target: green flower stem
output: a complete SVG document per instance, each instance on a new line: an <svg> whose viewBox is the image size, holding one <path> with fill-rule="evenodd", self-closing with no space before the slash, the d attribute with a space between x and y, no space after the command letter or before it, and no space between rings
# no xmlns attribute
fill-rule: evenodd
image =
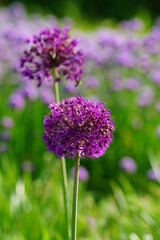
<svg viewBox="0 0 160 240"><path fill-rule="evenodd" d="M76 240L77 226L77 214L78 198L78 193L79 177L79 173L80 157L80 152L78 152L75 157L75 166L74 183L73 197L72 214L72 225L71 240Z"/></svg>
<svg viewBox="0 0 160 240"><path fill-rule="evenodd" d="M61 170L62 178L63 194L64 202L65 214L66 230L66 234L65 239L68 240L69 240L69 222L68 205L68 194L67 190L68 186L67 181L67 177L66 166L65 159L63 156L61 159ZM52 71L54 82L54 90L55 98L55 102L58 103L60 102L59 91L59 89L58 82L55 81L56 75L57 75L56 70L54 70Z"/></svg>
<svg viewBox="0 0 160 240"><path fill-rule="evenodd" d="M58 103L60 102L59 91L58 81L57 83L54 79L54 90L55 98L55 102Z"/></svg>
<svg viewBox="0 0 160 240"><path fill-rule="evenodd" d="M64 201L65 213L66 229L66 240L69 240L69 221L68 206L68 195L67 188L68 190L67 177L66 168L65 159L63 156L61 159L61 171L62 177L63 193Z"/></svg>

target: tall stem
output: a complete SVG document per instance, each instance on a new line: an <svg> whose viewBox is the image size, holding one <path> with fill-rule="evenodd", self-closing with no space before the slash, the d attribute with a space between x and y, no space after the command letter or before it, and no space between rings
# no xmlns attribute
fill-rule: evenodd
<svg viewBox="0 0 160 240"><path fill-rule="evenodd" d="M79 173L80 157L80 152L78 152L75 157L75 166L74 183L73 197L72 214L72 225L71 240L76 240L77 228L77 214L78 198L78 194L79 178Z"/></svg>
<svg viewBox="0 0 160 240"><path fill-rule="evenodd" d="M67 184L68 186L67 181L67 177L66 166L65 159L63 156L61 159L61 170L62 180L63 194L64 202L65 214L66 230L66 234L65 239L68 240L69 240L69 222L68 205L68 196L67 187L68 189ZM58 103L60 102L59 91L59 89L58 82L55 81L56 77L57 74L55 70L52 71L52 72L54 80L54 90L55 98L55 102Z"/></svg>

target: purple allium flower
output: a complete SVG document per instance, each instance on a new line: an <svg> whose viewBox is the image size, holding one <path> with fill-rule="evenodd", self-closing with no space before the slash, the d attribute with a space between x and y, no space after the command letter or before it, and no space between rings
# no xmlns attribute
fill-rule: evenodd
<svg viewBox="0 0 160 240"><path fill-rule="evenodd" d="M44 88L42 89L41 87L40 96L40 97L43 102L44 103L48 105L49 104L55 101L55 98L53 93L51 89L49 88Z"/></svg>
<svg viewBox="0 0 160 240"><path fill-rule="evenodd" d="M5 141L9 141L10 140L10 136L9 132L5 131L1 131L3 132L0 132L0 140Z"/></svg>
<svg viewBox="0 0 160 240"><path fill-rule="evenodd" d="M133 30L131 31L136 30L142 30L144 28L144 24L142 20L135 18L128 21L125 21L121 22L120 26L121 24L121 28L122 27L127 30Z"/></svg>
<svg viewBox="0 0 160 240"><path fill-rule="evenodd" d="M158 70L156 70L151 73L151 77L154 83L155 82L159 87L160 85L160 71Z"/></svg>
<svg viewBox="0 0 160 240"><path fill-rule="evenodd" d="M89 175L87 170L85 170L87 169L82 166L80 166L79 169L79 181L86 181L88 179ZM73 179L74 178L75 172L75 167L73 167L70 171L70 175Z"/></svg>
<svg viewBox="0 0 160 240"><path fill-rule="evenodd" d="M87 158L85 157L94 158L103 155L113 139L114 123L110 115L110 111L105 108L105 104L101 103L91 100L86 100L80 96L63 100L58 104L50 104L51 113L47 116L44 117L44 130L43 139L49 151L50 151L57 155L57 157L68 156L74 158L75 154L80 151L81 153L81 158Z"/></svg>
<svg viewBox="0 0 160 240"><path fill-rule="evenodd" d="M32 84L27 82L23 87L21 90L24 97L31 100L34 100L38 98L38 91L36 87Z"/></svg>
<svg viewBox="0 0 160 240"><path fill-rule="evenodd" d="M131 78L129 80L128 78L126 82L125 80L124 87L129 90L134 90L138 89L139 85L139 83L137 79Z"/></svg>
<svg viewBox="0 0 160 240"><path fill-rule="evenodd" d="M76 87L74 82L70 81L66 81L64 84L64 90L69 93L74 94L72 93L77 93L78 92L78 88Z"/></svg>
<svg viewBox="0 0 160 240"><path fill-rule="evenodd" d="M80 81L84 72L83 66L84 64L84 56L81 51L76 49L77 40L71 40L68 33L70 28L66 27L62 30L55 26L54 28L41 31L39 35L33 36L31 43L30 41L31 46L29 50L25 50L21 59L20 67L23 76L27 77L30 79L34 79L38 80L38 86L40 86L44 78L49 78L51 75L51 70L54 68L59 76L55 80L59 81L62 75L68 80L76 81L77 86Z"/></svg>
<svg viewBox="0 0 160 240"><path fill-rule="evenodd" d="M95 89L99 87L99 82L97 78L93 76L89 76L85 77L85 84L86 84L88 88Z"/></svg>
<svg viewBox="0 0 160 240"><path fill-rule="evenodd" d="M145 85L145 86L142 87L141 90L140 96L137 98L137 104L138 106L145 107L151 105L152 101L153 101L154 93L153 89L150 87Z"/></svg>
<svg viewBox="0 0 160 240"><path fill-rule="evenodd" d="M14 93L10 96L9 100L9 104L11 108L22 110L25 106L25 100L23 96L19 93Z"/></svg>
<svg viewBox="0 0 160 240"><path fill-rule="evenodd" d="M120 161L120 167L125 171L129 173L133 173L136 172L137 168L137 166L134 160L130 157L126 156L127 157L123 157Z"/></svg>
<svg viewBox="0 0 160 240"><path fill-rule="evenodd" d="M112 87L114 91L119 91L123 89L123 84L122 80L118 77L117 77L113 79L112 83Z"/></svg>
<svg viewBox="0 0 160 240"><path fill-rule="evenodd" d="M124 67L128 68L132 68L135 67L135 61L133 57L132 53L130 53L126 50L119 52L119 54L117 56L117 64Z"/></svg>
<svg viewBox="0 0 160 240"><path fill-rule="evenodd" d="M8 117L3 117L1 123L4 128L12 128L14 126L14 122L13 122L12 118Z"/></svg>
<svg viewBox="0 0 160 240"><path fill-rule="evenodd" d="M23 173L24 172L28 172L32 173L35 169L34 164L30 161L26 161L22 163L20 167L21 172Z"/></svg>
<svg viewBox="0 0 160 240"><path fill-rule="evenodd" d="M149 169L147 172L147 177L153 181L155 181L160 180L160 171L158 170L154 171L153 169Z"/></svg>

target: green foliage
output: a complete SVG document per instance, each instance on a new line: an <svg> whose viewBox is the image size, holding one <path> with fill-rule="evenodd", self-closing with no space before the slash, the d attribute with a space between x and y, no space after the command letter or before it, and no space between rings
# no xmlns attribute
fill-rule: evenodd
<svg viewBox="0 0 160 240"><path fill-rule="evenodd" d="M31 175L27 174L20 176L15 162L10 162L5 156L1 160L0 183L0 214L1 218L0 231L0 239L9 240L40 240L38 239L47 240L54 239L58 240L65 239L64 234L64 213L61 184L59 161L53 161L51 154L45 154L44 159L45 163L45 167L41 176L34 181ZM159 201L160 193L158 184L149 183L147 192L143 194L138 194L125 177L121 175L117 184L114 180L110 184L113 192L108 195L105 194L104 198L96 202L91 191L86 191L86 187L84 183L80 183L78 215L78 239L82 240L85 239L89 240L106 239L116 240L141 239L147 240L152 239L158 240L160 235L160 231L159 227L160 223L160 210ZM70 207L71 203L73 181L69 178L69 183ZM71 219L71 211L70 216Z"/></svg>

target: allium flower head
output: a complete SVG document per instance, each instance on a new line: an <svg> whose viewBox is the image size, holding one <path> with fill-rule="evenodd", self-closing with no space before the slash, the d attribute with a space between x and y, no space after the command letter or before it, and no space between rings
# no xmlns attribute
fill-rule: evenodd
<svg viewBox="0 0 160 240"><path fill-rule="evenodd" d="M89 175L88 171L87 170L87 169L82 166L80 166L79 169L79 181L86 181L88 179ZM70 175L73 179L75 175L75 167L71 168L70 173Z"/></svg>
<svg viewBox="0 0 160 240"><path fill-rule="evenodd" d="M12 119L12 118L5 116L7 117L3 117L1 121L2 126L5 128L10 128L14 127L14 123Z"/></svg>
<svg viewBox="0 0 160 240"><path fill-rule="evenodd" d="M85 157L93 158L98 157L104 154L106 150L109 146L113 138L112 134L114 130L114 123L110 115L110 110L106 109L104 104L93 100L87 100L79 96L63 100L58 104L54 103L50 105L51 112L49 116L44 116L44 130L43 139L47 146L48 150L52 152L58 156L56 157L68 156L73 158L76 153L80 151L81 153L81 158L87 158Z"/></svg>
<svg viewBox="0 0 160 240"><path fill-rule="evenodd" d="M129 173L133 173L136 172L137 168L137 166L134 160L134 159L131 158L131 157L125 156L127 157L123 157L120 161L120 167L125 171Z"/></svg>
<svg viewBox="0 0 160 240"><path fill-rule="evenodd" d="M30 79L34 79L38 80L38 85L40 86L44 78L51 78L51 70L54 69L59 76L56 80L59 82L62 74L67 80L71 80L75 81L77 85L80 81L84 72L83 66L84 64L84 56L82 52L76 48L77 42L76 40L71 40L68 33L69 29L67 26L63 29L59 29L58 27L54 27L54 28L46 30L41 31L38 36L33 36L33 40L29 43L31 46L29 50L25 50L21 59L20 67L21 69L22 75Z"/></svg>

